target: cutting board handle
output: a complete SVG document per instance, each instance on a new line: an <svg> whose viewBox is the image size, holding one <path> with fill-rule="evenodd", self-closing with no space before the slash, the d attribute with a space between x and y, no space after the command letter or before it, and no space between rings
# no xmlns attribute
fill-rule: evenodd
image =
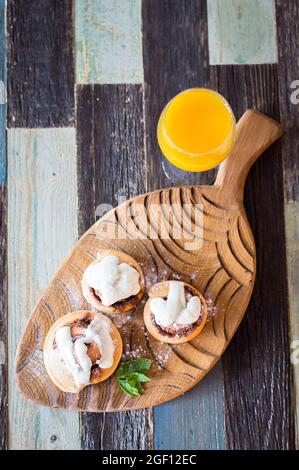
<svg viewBox="0 0 299 470"><path fill-rule="evenodd" d="M260 155L274 142L282 135L283 131L282 126L277 122L255 110L247 110L238 122L236 140L232 152L220 165L215 183L215 185L222 188L222 193L223 201L228 203L241 202L243 201L244 184L248 173L251 167Z"/></svg>

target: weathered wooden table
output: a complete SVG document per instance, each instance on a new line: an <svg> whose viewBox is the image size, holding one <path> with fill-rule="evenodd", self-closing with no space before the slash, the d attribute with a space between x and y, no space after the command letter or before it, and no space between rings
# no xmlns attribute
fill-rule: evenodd
<svg viewBox="0 0 299 470"><path fill-rule="evenodd" d="M298 356L299 324L299 225L298 137L299 121L299 5L297 0L78 0L6 0L0 0L0 121L1 125L0 178L0 246L1 254L0 353L1 447L31 449L251 449L288 449L298 447L299 373ZM154 409L112 414L92 414L41 408L25 400L16 389L14 375L14 356L21 331L36 300L75 241L107 207L139 193L179 183L165 175L156 137L157 119L165 103L180 90L195 86L215 88L228 99L238 117L251 106L281 121L286 135L261 158L251 172L246 189L246 207L256 237L258 264L256 287L247 314L223 359L207 378L183 397ZM190 177L189 183L212 181L215 174L211 172Z"/></svg>

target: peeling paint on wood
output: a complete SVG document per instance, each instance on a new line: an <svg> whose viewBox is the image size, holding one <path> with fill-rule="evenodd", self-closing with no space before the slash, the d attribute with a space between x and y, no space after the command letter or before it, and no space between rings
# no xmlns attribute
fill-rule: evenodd
<svg viewBox="0 0 299 470"><path fill-rule="evenodd" d="M220 64L252 64L273 63L277 63L276 25L275 16L275 6L273 0L207 0L208 4L209 57L211 65Z"/></svg>
<svg viewBox="0 0 299 470"><path fill-rule="evenodd" d="M13 365L17 343L28 316L38 298L77 239L77 169L75 129L9 129L8 134L8 231L10 235L8 239L8 314L9 373L9 445L11 449L65 449L80 448L79 428L79 418L78 413L39 407L24 399L16 388Z"/></svg>
<svg viewBox="0 0 299 470"><path fill-rule="evenodd" d="M76 55L76 83L100 83L104 84L117 83L139 83L143 81L141 22L141 0L76 0L75 5Z"/></svg>
<svg viewBox="0 0 299 470"><path fill-rule="evenodd" d="M299 281L298 265L299 257L298 198L298 107L290 102L291 83L298 78L298 0L276 0L279 66L207 67L205 0L123 0L73 0L46 0L33 2L8 0L10 101L9 127L70 126L74 124L74 57L76 53L76 76L79 83L143 83L140 6L145 10L143 28L148 46L144 50L146 77L145 81L147 154L142 163L135 167L127 147L123 165L110 171L110 167L99 164L94 157L102 149L102 141L88 140L104 123L88 129L83 101L92 95L92 112L99 109L97 98L104 96L106 104L118 98L114 91L84 87L80 90L82 135L78 139L84 153L79 168L80 211L75 208L76 192L75 131L17 129L9 131L9 198L6 186L5 83L4 10L5 0L0 0L0 277L3 281L0 308L0 448L8 446L6 338L6 290L7 196L9 200L9 313L9 362L13 365L16 344L29 311L68 249L72 247L77 235L77 214L82 232L94 216L95 205L110 197L113 204L144 190L176 183L164 177L156 137L156 123L161 109L172 95L189 86L215 86L230 100L238 116L250 105L271 114L278 113L276 84L278 75L281 119L286 132L282 142L290 325L289 331L286 316L286 288L282 204L282 173L279 151L271 148L272 161L261 160L250 176L247 187L247 202L259 245L265 247L265 256L259 262L259 280L247 315L234 341L223 358L225 397L220 366L212 371L203 383L180 399L155 409L155 443L157 448L276 448L293 448L293 437L289 364L288 333L298 341ZM211 64L237 64L277 62L274 0L207 0L209 19L209 51ZM80 448L78 415L60 410L39 408L24 400L15 389L13 367L10 367L10 447L31 449ZM83 448L151 448L153 440L152 411L144 410L130 413L98 415L81 414L81 444ZM296 444L299 449L299 382L298 365L293 365L295 388L292 395L296 422ZM111 111L112 125L123 130L118 117L128 112L114 103ZM265 219L275 240L265 245L263 228L256 217ZM126 84L116 92L134 94L133 104L140 101ZM72 7L77 51L73 50ZM117 140L113 140L113 152L123 152ZM96 175L103 177L103 187L98 186ZM226 428L224 432L223 405L225 405ZM142 165L148 165L146 182ZM139 111L129 106L130 113L138 115ZM269 292L273 293L269 304L265 295ZM210 73L217 76L216 81L210 80ZM135 148L143 146L137 138ZM265 362L264 370L255 366ZM264 195L257 203L257 193ZM109 139L104 143L108 152Z"/></svg>

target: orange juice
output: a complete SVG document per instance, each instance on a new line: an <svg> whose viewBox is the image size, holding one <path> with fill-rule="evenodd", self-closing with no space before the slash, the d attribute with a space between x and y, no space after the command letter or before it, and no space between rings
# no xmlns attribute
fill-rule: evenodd
<svg viewBox="0 0 299 470"><path fill-rule="evenodd" d="M162 153L172 164L181 169L189 171L205 171L218 165L229 153L235 140L236 124L234 115L229 105L224 98L213 90L201 88L192 88L184 91L173 98L164 109L160 117L158 125L158 140Z"/></svg>

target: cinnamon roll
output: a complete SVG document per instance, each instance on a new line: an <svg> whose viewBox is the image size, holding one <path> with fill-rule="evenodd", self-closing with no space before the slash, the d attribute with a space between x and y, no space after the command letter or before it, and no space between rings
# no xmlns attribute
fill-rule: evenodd
<svg viewBox="0 0 299 470"><path fill-rule="evenodd" d="M117 250L109 249L107 250L100 250L97 255L97 259L89 265L85 271L81 282L83 295L88 302L94 307L105 313L117 314L125 312L136 306L142 297L144 292L144 278L142 270L139 264L130 256Z"/></svg>
<svg viewBox="0 0 299 470"><path fill-rule="evenodd" d="M173 344L183 343L189 341L198 335L204 327L207 317L207 305L203 296L192 286L186 283L177 281L165 281L155 285L148 291L149 298L144 309L144 320L147 330L153 337L162 342Z"/></svg>
<svg viewBox="0 0 299 470"><path fill-rule="evenodd" d="M121 358L122 352L122 340L118 330L109 318L99 313L84 310L80 310L68 314L58 319L51 327L46 337L44 345L44 361L46 369L52 381L64 392L79 393L81 389L88 385L98 383L107 379L115 370Z"/></svg>

